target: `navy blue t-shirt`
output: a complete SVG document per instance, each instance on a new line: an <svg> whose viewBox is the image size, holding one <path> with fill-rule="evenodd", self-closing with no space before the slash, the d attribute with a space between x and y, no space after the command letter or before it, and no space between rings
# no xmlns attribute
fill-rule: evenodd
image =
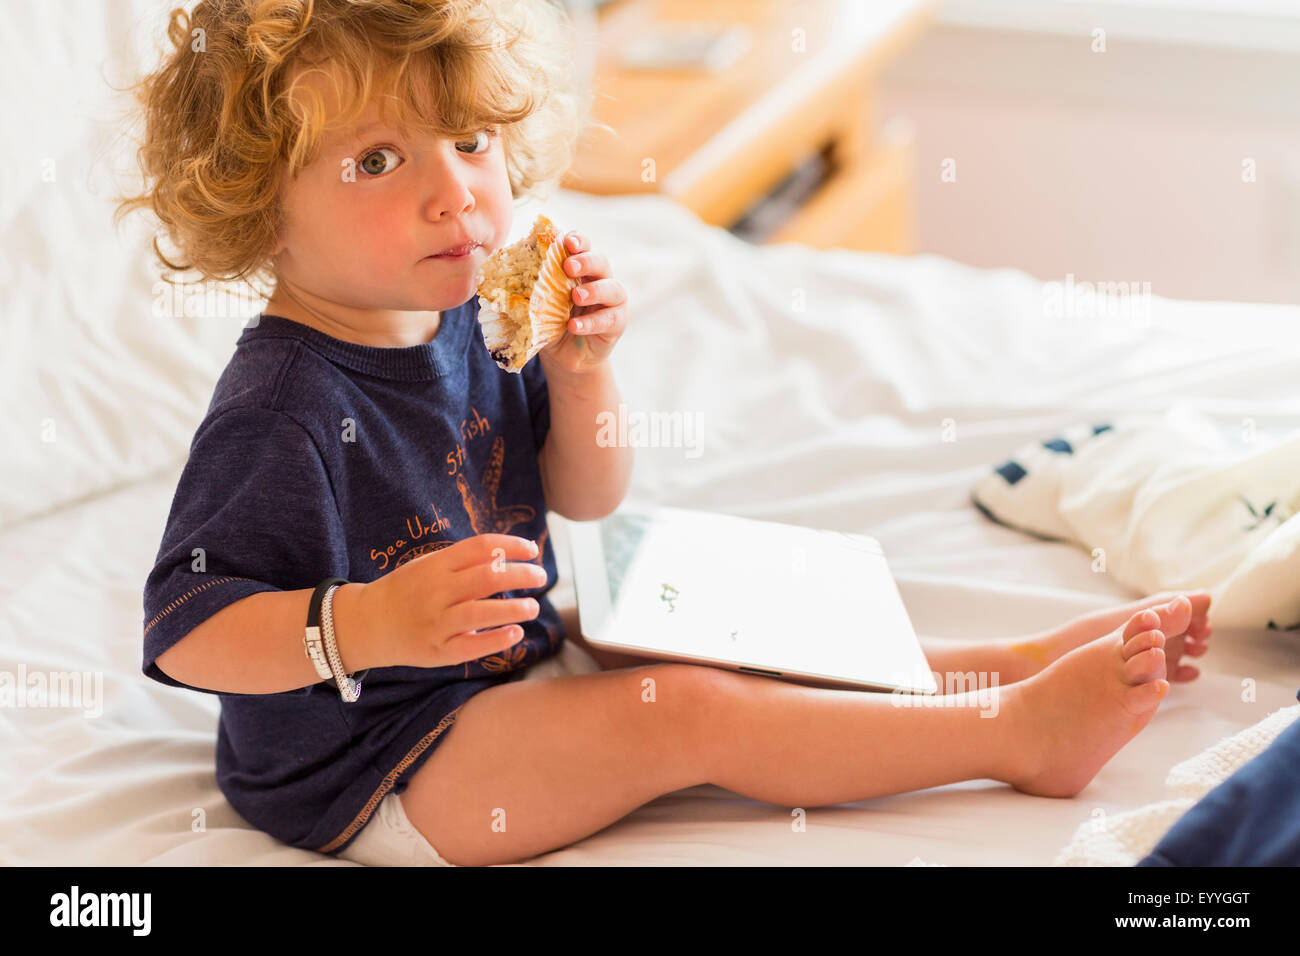
<svg viewBox="0 0 1300 956"><path fill-rule="evenodd" d="M519 676L519 671L558 652L564 637L558 614L546 596L558 579L553 549L547 546L546 510L537 459L550 425L548 387L539 361L531 361L520 374L505 373L492 360L478 331L476 298L443 314L434 340L418 346L385 348L348 343L286 318L263 314L245 326L195 436L173 500L158 554L144 589L143 672L161 683L188 688L159 669L155 659L223 607L259 591L310 589L332 575L367 584L411 559L480 533L506 533L535 540L549 581L542 587L502 592L501 597L535 596L541 606L537 618L522 622L526 636L507 652L452 666L375 668L365 674L360 700L349 704L326 682L279 694L222 694L216 753L216 775L221 790L246 821L293 846L336 853L355 837L387 794L404 792L411 775L445 737L460 706L476 693Z"/></svg>

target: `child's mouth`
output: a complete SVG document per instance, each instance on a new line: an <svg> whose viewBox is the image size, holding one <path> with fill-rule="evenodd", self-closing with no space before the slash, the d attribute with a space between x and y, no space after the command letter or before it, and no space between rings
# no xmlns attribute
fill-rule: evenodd
<svg viewBox="0 0 1300 956"><path fill-rule="evenodd" d="M458 261L466 259L472 254L475 249L479 248L479 244L475 242L471 242L461 246L447 251L443 253L437 254L427 257L433 259L451 261Z"/></svg>

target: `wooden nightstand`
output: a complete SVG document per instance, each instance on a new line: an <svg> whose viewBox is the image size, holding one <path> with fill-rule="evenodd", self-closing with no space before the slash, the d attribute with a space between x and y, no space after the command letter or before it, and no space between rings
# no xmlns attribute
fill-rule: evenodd
<svg viewBox="0 0 1300 956"><path fill-rule="evenodd" d="M619 0L602 11L597 22L594 62L594 119L615 131L593 128L583 138L577 159L563 187L598 194L661 193L676 198L706 221L761 241L903 253L912 252L912 147L908 135L877 143L872 130L870 102L873 76L924 28L930 17L930 3L922 0ZM751 45L730 67L717 73L631 69L617 63L617 50L624 41L662 22L714 22L748 26ZM763 200L799 192L800 179L810 194L780 223L754 235L751 227L775 206Z"/></svg>

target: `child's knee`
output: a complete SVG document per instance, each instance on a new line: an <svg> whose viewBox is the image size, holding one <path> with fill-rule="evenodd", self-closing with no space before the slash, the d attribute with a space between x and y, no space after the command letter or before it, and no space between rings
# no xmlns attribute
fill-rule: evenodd
<svg viewBox="0 0 1300 956"><path fill-rule="evenodd" d="M662 693L668 693L679 699L705 699L723 692L731 676L728 672L711 666L672 662L664 662L626 669L641 691L647 701L653 700Z"/></svg>
<svg viewBox="0 0 1300 956"><path fill-rule="evenodd" d="M735 676L721 669L702 665L668 662L626 669L626 677L640 705L656 707L666 720L695 739L699 732L706 730L711 721L710 712L732 692Z"/></svg>

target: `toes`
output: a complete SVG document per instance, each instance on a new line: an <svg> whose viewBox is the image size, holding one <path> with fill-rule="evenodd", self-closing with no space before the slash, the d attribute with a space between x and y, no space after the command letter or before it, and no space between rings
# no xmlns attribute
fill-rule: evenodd
<svg viewBox="0 0 1300 956"><path fill-rule="evenodd" d="M1166 605L1178 597L1185 597L1192 606L1192 618L1197 619L1203 618L1207 615L1211 602L1211 593L1206 590L1195 590L1193 591L1163 591L1144 599L1142 606L1157 609L1162 605Z"/></svg>
<svg viewBox="0 0 1300 956"><path fill-rule="evenodd" d="M1199 674L1199 670L1193 666L1187 665L1181 665L1177 668L1177 672L1171 679L1176 682L1186 682L1194 680Z"/></svg>
<svg viewBox="0 0 1300 956"><path fill-rule="evenodd" d="M1160 627L1161 622L1159 616L1155 611L1148 609L1134 614L1127 623L1123 632L1123 637L1126 642L1140 633Z"/></svg>
<svg viewBox="0 0 1300 956"><path fill-rule="evenodd" d="M1208 591L1200 590L1202 591L1180 592L1192 603L1192 613L1193 617L1204 617L1208 612L1211 602L1211 596Z"/></svg>
<svg viewBox="0 0 1300 956"><path fill-rule="evenodd" d="M1186 632L1192 617L1192 602L1185 596L1180 594L1165 605L1152 608L1152 612L1159 616L1160 622L1157 626L1168 635L1181 635Z"/></svg>
<svg viewBox="0 0 1300 956"><path fill-rule="evenodd" d="M1169 691L1169 682L1163 679L1157 679L1125 689L1125 707L1133 714L1139 716L1147 714L1156 707Z"/></svg>
<svg viewBox="0 0 1300 956"><path fill-rule="evenodd" d="M1155 648L1163 648L1166 642L1165 635L1159 629L1151 629L1139 633L1128 639L1124 644L1122 650L1123 657L1126 661L1145 651Z"/></svg>
<svg viewBox="0 0 1300 956"><path fill-rule="evenodd" d="M1159 647L1152 647L1140 652L1127 660L1124 665L1124 675L1128 683L1133 684L1147 683L1166 678L1166 659L1163 649Z"/></svg>

